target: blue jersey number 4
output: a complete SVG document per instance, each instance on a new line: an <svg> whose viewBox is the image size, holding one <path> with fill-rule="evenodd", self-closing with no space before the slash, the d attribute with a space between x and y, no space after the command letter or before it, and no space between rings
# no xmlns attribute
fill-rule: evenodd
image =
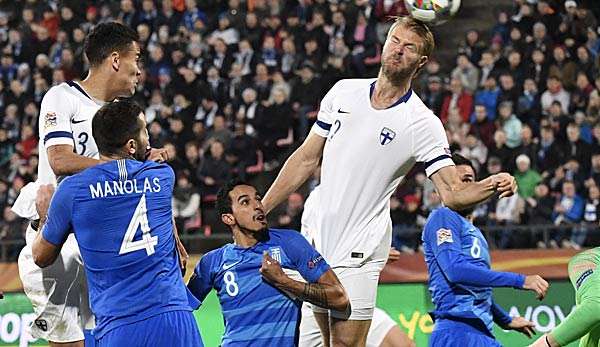
<svg viewBox="0 0 600 347"><path fill-rule="evenodd" d="M154 246L156 246L158 242L158 236L151 236L147 215L146 200L145 195L142 196L136 208L123 239L119 253L119 255L140 250L146 250L147 256L151 255L156 252ZM142 233L142 239L135 241L133 240L138 229L140 226Z"/></svg>

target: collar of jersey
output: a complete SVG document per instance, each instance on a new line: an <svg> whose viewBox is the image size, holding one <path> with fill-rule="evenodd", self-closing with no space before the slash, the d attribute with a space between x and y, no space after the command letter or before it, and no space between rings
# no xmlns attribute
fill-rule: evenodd
<svg viewBox="0 0 600 347"><path fill-rule="evenodd" d="M409 89L407 93L401 97L394 103L390 106L385 109L387 109L392 108L404 102L407 102L410 98L412 94L412 89ZM370 84L370 93L369 95L370 99L371 99L375 89L375 85L376 81L375 81Z"/></svg>

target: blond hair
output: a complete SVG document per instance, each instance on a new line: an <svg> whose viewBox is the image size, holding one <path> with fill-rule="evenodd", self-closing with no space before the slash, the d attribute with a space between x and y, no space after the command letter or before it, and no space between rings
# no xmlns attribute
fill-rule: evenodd
<svg viewBox="0 0 600 347"><path fill-rule="evenodd" d="M388 32L387 37L388 39L391 34L397 27L402 26L408 29L418 35L422 40L422 44L420 48L421 52L420 52L423 56L430 57L433 51L435 46L435 42L434 37L431 31L428 26L424 23L413 18L409 16L405 16L401 17L396 17L394 22L390 28Z"/></svg>

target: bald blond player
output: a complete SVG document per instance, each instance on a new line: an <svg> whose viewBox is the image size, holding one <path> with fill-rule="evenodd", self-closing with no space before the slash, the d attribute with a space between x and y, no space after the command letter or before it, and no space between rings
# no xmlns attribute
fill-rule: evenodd
<svg viewBox="0 0 600 347"><path fill-rule="evenodd" d="M407 17L401 17L391 26L382 53L382 65L377 79L348 79L337 82L322 100L316 122L305 141L287 160L278 176L264 197L264 207L268 212L299 188L314 171L322 157L321 190L318 203L319 214L315 224L320 231L314 245L333 268L351 298L351 313L317 310L315 316L322 330L325 345L364 347L375 305L377 285L380 272L386 262L391 242L390 197L416 162L423 162L428 177L433 181L445 205L457 210L475 205L498 193L501 197L513 195L516 189L515 179L507 173L501 173L470 185L463 185L449 155L449 146L442 123L411 89L411 83L417 72L426 64L434 46L433 35L426 25Z"/></svg>

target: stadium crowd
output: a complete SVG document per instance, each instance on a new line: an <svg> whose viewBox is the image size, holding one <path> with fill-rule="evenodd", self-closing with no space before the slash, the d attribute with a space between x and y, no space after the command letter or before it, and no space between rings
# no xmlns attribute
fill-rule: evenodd
<svg viewBox="0 0 600 347"><path fill-rule="evenodd" d="M188 233L217 233L225 231L212 214L216 191L228 178L236 175L266 187L290 152L305 137L316 117L320 99L335 82L343 78L374 76L379 68L381 44L390 25L389 17L406 13L400 0L203 0L121 1L23 1L0 4L0 209L0 240L22 240L26 223L9 210L22 186L35 179L37 167L38 113L42 96L51 87L67 80L84 79L87 70L82 48L87 31L97 23L118 20L136 29L142 50L142 74L134 99L145 108L152 147L166 147L177 178L173 204L178 227ZM494 234L494 247L581 247L600 231L600 30L600 5L595 1L514 0L513 11L497 12L497 21L484 32L469 29L456 53L456 64L446 73L440 63L432 59L415 80L414 89L445 125L452 149L472 160L481 177L506 170L517 177L519 194L507 199L492 201L474 210L479 225L499 231ZM415 170L410 183L402 186L391 200L395 247L409 253L419 248L419 235L415 231L440 201L424 174ZM304 192L291 195L272 220L279 226L299 229L304 197L318 182L317 174ZM512 232L516 225L544 225L557 228L546 241L538 234ZM21 246L16 246L8 251L8 258L15 259Z"/></svg>

